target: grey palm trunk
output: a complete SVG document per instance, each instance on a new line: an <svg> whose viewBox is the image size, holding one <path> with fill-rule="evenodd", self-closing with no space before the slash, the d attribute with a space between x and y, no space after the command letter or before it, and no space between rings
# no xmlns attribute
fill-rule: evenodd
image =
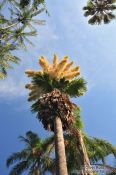
<svg viewBox="0 0 116 175"><path fill-rule="evenodd" d="M64 142L63 131L61 119L58 117L56 117L54 121L54 127L55 141L55 145L56 161L56 175L68 175L67 166L66 160L65 147Z"/></svg>
<svg viewBox="0 0 116 175"><path fill-rule="evenodd" d="M94 175L92 170L91 167L90 163L86 149L84 142L82 133L80 129L77 129L77 133L76 131L78 140L77 146L81 147L79 148L81 153L80 161L81 163L80 168L82 164L82 167L83 165L82 170L81 174L84 175Z"/></svg>

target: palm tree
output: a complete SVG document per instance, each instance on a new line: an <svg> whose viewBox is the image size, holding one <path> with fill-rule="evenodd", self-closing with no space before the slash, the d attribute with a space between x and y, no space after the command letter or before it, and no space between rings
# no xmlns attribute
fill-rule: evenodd
<svg viewBox="0 0 116 175"><path fill-rule="evenodd" d="M86 11L85 12L84 15L86 16L90 16L90 18L88 22L88 23L93 25L96 24L101 24L103 22L105 24L106 24L112 21L112 19L115 19L116 17L116 16L113 12L115 9L116 11L116 6L115 4L116 0L89 0L87 4L87 6L86 6L82 9Z"/></svg>
<svg viewBox="0 0 116 175"><path fill-rule="evenodd" d="M0 78L3 79L7 76L7 70L8 68L12 68L12 66L10 64L11 62L17 64L19 63L20 59L17 57L13 55L12 55L11 51L15 50L16 49L16 45L12 44L11 44L8 42L7 42L3 44L0 43Z"/></svg>
<svg viewBox="0 0 116 175"><path fill-rule="evenodd" d="M92 170L92 168L90 164L95 164L99 162L97 161L102 161L102 164L105 165L107 165L106 164L105 160L107 156L112 154L115 158L116 156L116 147L115 147L107 141L102 139L89 137L83 130L83 122L81 116L81 110L79 106L78 106L75 112L76 116L76 118L75 122L71 128L64 134L66 151L68 168L69 173L74 170L82 170L86 169L87 171L87 167L91 167ZM73 163L72 161L73 158ZM90 163L89 161L90 159Z"/></svg>
<svg viewBox="0 0 116 175"><path fill-rule="evenodd" d="M72 68L71 67L73 63L73 62L68 63L68 58L66 55L59 64L58 62L58 57L55 53L54 57L53 66L49 64L45 57L42 56L39 61L39 62L43 69L40 71L34 71L30 70L26 71L27 75L32 78L32 82L31 83L26 85L26 88L30 89L31 91L29 95L29 99L30 101L34 100L35 102L32 106L32 110L33 112L37 112L37 117L42 123L45 129L53 131L55 135L55 148L57 165L56 167L56 171L58 175L67 175L66 159L65 152L64 140L63 135L63 131L67 130L71 124L75 121L75 116L74 111L76 107L76 105L70 102L69 96L74 97L83 95L86 90L86 83L83 78L79 77L80 78L74 79L74 78L80 75L80 68L79 66Z"/></svg>
<svg viewBox="0 0 116 175"><path fill-rule="evenodd" d="M102 167L104 167L103 166L107 168L109 167L110 168L108 169L113 171L115 169L116 171L116 169L112 167L112 170L107 164L105 161L105 158L106 160L107 156L112 155L115 157L116 157L116 148L108 142L107 141L102 139L89 137L84 133L83 132L83 137L85 146L91 163L91 167L97 166L98 165ZM69 174L75 170L76 170L80 171L83 167L82 164L82 160L80 158L82 154L82 150L80 148L78 144L78 138L71 135L67 135L66 133L65 138L65 146L66 150L67 162L68 170ZM98 164L99 161L103 162L100 164Z"/></svg>
<svg viewBox="0 0 116 175"><path fill-rule="evenodd" d="M54 136L52 136L46 139L42 140L38 136L37 134L32 132L33 131L28 131L25 137L21 136L18 138L25 143L25 147L22 151L14 153L7 159L7 165L8 167L12 165L13 164L17 163L11 170L9 174L11 174L16 173L17 175L22 174L25 170L28 171L29 175L33 173L34 175L43 174L46 172L50 172L51 174L55 175L55 166L56 160L50 154L55 152L54 151ZM110 172L116 170L115 168L111 167L104 162L106 161L104 161L107 156L113 154L116 158L116 148L114 147L108 142L104 140L96 138L92 138L88 137L84 132L83 135L84 141L91 163L91 165L96 165L103 166L110 170ZM75 170L79 170L82 166L81 158L82 156L82 152L78 144L76 135L73 135L73 137L67 133L64 134L64 135L67 159L68 171L69 174ZM98 164L98 160L102 160L102 164ZM40 167L40 169L37 168Z"/></svg>
<svg viewBox="0 0 116 175"><path fill-rule="evenodd" d="M23 47L23 49L26 49L25 41L26 42L30 43L28 44L32 44L32 43L29 39L30 36L35 36L37 35L37 31L36 30L33 26L32 24L36 24L41 25L45 24L45 20L43 20L35 19L35 17L44 11L46 11L47 13L46 6L44 0L33 0L33 3L24 1L20 1L8 0L9 4L7 9L10 13L9 18L6 18L3 12L5 11L2 9L8 5L4 3L7 1L0 2L0 25L1 23L0 32L0 54L1 52L0 59L0 78L4 79L7 75L7 69L12 67L10 63L12 62L16 63L19 62L19 59L13 55L13 51ZM29 3L29 5L28 5L23 8L23 6L25 3Z"/></svg>
<svg viewBox="0 0 116 175"><path fill-rule="evenodd" d="M75 121L68 131L66 136L74 138L74 142L78 150L78 153L76 157L76 162L75 160L77 168L80 170L82 175L86 174L87 172L89 175L93 175L93 171L91 167L90 162L88 155L87 149L85 144L84 141L83 130L82 132L83 128L83 124L81 116L81 111L79 106L77 106L75 111L75 115L76 117ZM68 154L70 155L69 152ZM70 158L69 161L70 163ZM77 163L78 161L78 165ZM70 165L69 166L70 168Z"/></svg>
<svg viewBox="0 0 116 175"><path fill-rule="evenodd" d="M101 139L87 136L84 132L82 135L83 135L84 144L86 148L87 152L88 155L91 163L91 168L93 165L97 165L100 160L102 162L101 166L107 166L107 163L105 161L106 157L110 155L114 155L112 156L116 157L116 148L111 144L108 141ZM63 137L65 137L65 145L66 149L67 161L68 169L69 173L73 172L75 170L81 170L81 168L86 168L82 166L83 160L81 160L83 156L82 155L82 151L80 146L79 148L79 136L77 139L77 136L73 134L73 138L72 135L67 134ZM73 159L73 163L72 161Z"/></svg>
<svg viewBox="0 0 116 175"><path fill-rule="evenodd" d="M50 169L49 165L50 165L49 161L53 159L50 158L50 154L52 150L54 145L53 143L54 137L52 136L46 139L42 140L38 137L39 136L31 131L28 131L25 137L21 136L18 138L25 143L25 148L19 152L13 153L7 160L7 167L8 167L13 164L15 164L14 165L11 170L9 174L10 175L20 175L25 171L29 172L28 173L28 175L40 175L42 171L43 173L48 169Z"/></svg>

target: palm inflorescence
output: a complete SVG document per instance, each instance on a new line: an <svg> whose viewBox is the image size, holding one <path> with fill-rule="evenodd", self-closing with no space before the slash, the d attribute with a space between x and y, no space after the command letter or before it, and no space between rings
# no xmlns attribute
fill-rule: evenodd
<svg viewBox="0 0 116 175"><path fill-rule="evenodd" d="M58 57L56 54L54 55L53 66L49 64L45 57L40 57L39 62L39 63L43 69L38 71L28 70L26 72L27 76L32 78L32 82L31 83L26 85L26 89L27 88L31 91L29 95L29 100L36 100L43 94L47 92L51 92L54 88L61 90L60 91L65 93L69 95L70 96L79 96L83 95L86 90L86 84L85 80L81 77L79 76L80 74L80 67L78 66L71 68L73 62L69 62L68 64L68 57L66 56L62 59L60 63L58 63Z"/></svg>
<svg viewBox="0 0 116 175"><path fill-rule="evenodd" d="M32 106L32 110L33 112L37 112L37 117L43 124L45 129L51 130L54 131L54 121L55 117L60 117L63 127L64 130L68 128L74 121L75 119L74 115L75 116L74 112L76 108L76 105L71 102L69 98L70 97L79 96L83 95L86 90L86 83L82 77L79 77L80 73L80 67L78 66L71 68L73 62L68 62L68 58L66 55L58 64L58 56L55 54L54 56L53 65L50 65L45 57L40 57L39 62L41 66L43 69L38 71L28 70L26 72L27 75L32 78L32 79L31 83L26 85L26 89L27 88L31 91L29 95L29 100L31 101L35 101L35 102ZM77 79L75 78L78 77Z"/></svg>
<svg viewBox="0 0 116 175"><path fill-rule="evenodd" d="M88 23L93 25L94 24L101 24L102 22L106 24L110 22L111 20L116 18L116 16L113 12L115 9L116 11L116 0L89 0L87 4L87 6L86 6L82 9L86 11L85 12L84 15L86 16L90 16L90 18L88 22Z"/></svg>

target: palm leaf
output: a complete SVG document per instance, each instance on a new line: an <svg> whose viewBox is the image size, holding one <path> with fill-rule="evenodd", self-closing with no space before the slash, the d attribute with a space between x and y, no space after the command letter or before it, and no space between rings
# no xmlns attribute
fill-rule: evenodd
<svg viewBox="0 0 116 175"><path fill-rule="evenodd" d="M9 157L6 162L7 167L8 167L14 163L18 161L19 161L27 159L28 152L29 151L25 149L20 152L14 153L10 156Z"/></svg>
<svg viewBox="0 0 116 175"><path fill-rule="evenodd" d="M10 172L9 175L21 175L24 171L28 169L30 164L29 163L28 161L23 161L19 163L14 166Z"/></svg>
<svg viewBox="0 0 116 175"><path fill-rule="evenodd" d="M73 80L69 83L68 87L64 90L65 92L66 93L72 97L74 97L78 96L78 97L82 95L84 94L82 93L85 93L87 89L86 85L86 81L82 78L78 78L78 79Z"/></svg>

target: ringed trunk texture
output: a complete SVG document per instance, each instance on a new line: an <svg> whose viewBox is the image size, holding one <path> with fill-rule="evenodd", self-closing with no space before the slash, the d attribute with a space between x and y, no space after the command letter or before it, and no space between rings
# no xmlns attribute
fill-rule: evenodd
<svg viewBox="0 0 116 175"><path fill-rule="evenodd" d="M58 117L56 117L54 123L54 127L55 141L55 145L56 161L56 175L68 175L66 160L65 148L64 141L63 132L61 119Z"/></svg>
<svg viewBox="0 0 116 175"><path fill-rule="evenodd" d="M94 175L92 170L91 167L90 163L86 149L83 139L83 136L81 130L78 129L76 133L77 133L78 142L77 145L78 143L77 147L78 145L82 156L81 159L81 165L83 166L84 170L88 170L86 169L90 170L88 172L84 171L82 171L82 175L87 175L85 174L90 175Z"/></svg>

